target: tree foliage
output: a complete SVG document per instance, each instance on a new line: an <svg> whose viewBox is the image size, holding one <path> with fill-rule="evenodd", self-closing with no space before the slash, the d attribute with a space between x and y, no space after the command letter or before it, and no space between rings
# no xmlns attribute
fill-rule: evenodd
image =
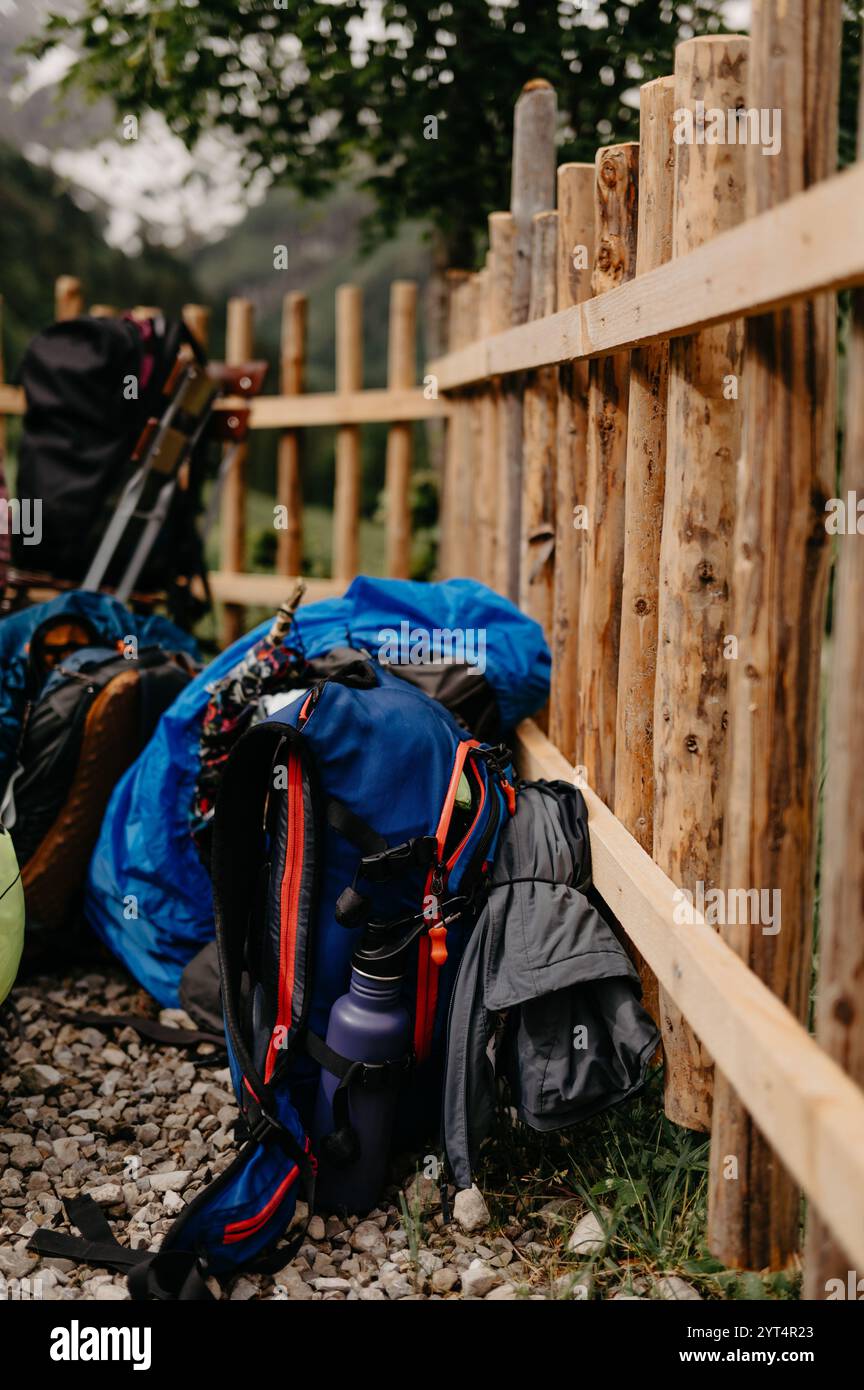
<svg viewBox="0 0 864 1390"><path fill-rule="evenodd" d="M403 219L420 219L433 227L450 264L470 264L489 211L508 206L513 106L526 80L546 77L558 90L561 159L593 159L598 144L638 138L637 85L672 71L674 47L681 38L722 30L722 0L430 0L330 0L83 0L76 14L53 13L30 50L40 57L58 44L70 44L78 56L64 80L98 99L110 94L120 115L155 110L191 149L205 131L222 130L241 143L249 176L262 169L308 196L320 196L350 169L375 198L368 237L390 236ZM861 31L859 6L845 4L839 148L843 163L853 158Z"/></svg>
<svg viewBox="0 0 864 1390"><path fill-rule="evenodd" d="M391 234L404 218L420 218L433 228L451 263L470 263L489 210L508 206L513 106L526 80L546 77L557 89L561 119L561 159L592 159L599 144L639 137L635 90L640 83L672 70L674 44L682 37L721 30L720 0L587 0L517 0L501 1L344 0L340 3L281 0L84 0L77 15L53 14L31 51L41 56L57 44L70 44L79 55L64 82L84 87L95 99L110 94L121 116L155 110L191 148L205 131L225 130L241 143L249 175L261 169L315 197L350 169L375 198L367 231L372 237Z"/></svg>

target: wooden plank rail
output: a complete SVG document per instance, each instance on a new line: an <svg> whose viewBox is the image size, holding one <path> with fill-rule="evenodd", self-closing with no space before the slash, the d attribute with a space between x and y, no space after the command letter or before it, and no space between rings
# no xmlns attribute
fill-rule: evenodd
<svg viewBox="0 0 864 1390"><path fill-rule="evenodd" d="M297 577L274 574L243 573L220 570L210 573L208 577L212 595L215 601L276 609L291 592ZM345 592L346 585L342 580L305 578L306 591L302 601L307 603L325 598L337 597Z"/></svg>
<svg viewBox="0 0 864 1390"><path fill-rule="evenodd" d="M250 427L254 429L297 429L307 427L331 427L338 421L348 425L434 419L449 414L449 406L445 398L428 398L422 388L380 389L309 393L301 396L287 395L261 395L251 402ZM242 403L238 398L226 397L216 402L215 410L230 411Z"/></svg>
<svg viewBox="0 0 864 1390"><path fill-rule="evenodd" d="M437 377L439 390L452 390L490 377L604 355L695 332L733 318L764 314L818 293L851 287L864 281L864 239L851 209L864 205L864 165L857 164L715 239L711 243L624 286L534 323L527 323L430 362L427 369ZM823 234L830 225L831 238Z"/></svg>
<svg viewBox="0 0 864 1390"><path fill-rule="evenodd" d="M588 807L594 883L683 1015L688 1018L768 1139L784 1155L784 1162L816 1204L824 1220L860 1269L864 1260L864 1094L822 1050L788 1010L694 910L694 923L676 923L680 896L675 886L590 788L582 788ZM527 721L517 731L517 756L523 777L572 780L572 767L533 723Z"/></svg>

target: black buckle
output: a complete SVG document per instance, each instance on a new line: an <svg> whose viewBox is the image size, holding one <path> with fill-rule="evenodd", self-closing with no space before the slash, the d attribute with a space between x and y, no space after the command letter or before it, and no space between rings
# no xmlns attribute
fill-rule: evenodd
<svg viewBox="0 0 864 1390"><path fill-rule="evenodd" d="M358 1083L365 1089L375 1094L400 1084L410 1072L414 1063L414 1056L412 1051L401 1058L380 1063L362 1063Z"/></svg>
<svg viewBox="0 0 864 1390"><path fill-rule="evenodd" d="M261 1144L274 1133L284 1132L284 1128L275 1116L259 1106L253 1120L247 1111L245 1118L247 1129L251 1138Z"/></svg>
<svg viewBox="0 0 864 1390"><path fill-rule="evenodd" d="M437 840L431 836L416 838L374 854L364 856L359 865L359 874L370 882L385 882L411 868L418 867L424 868L434 863L437 857Z"/></svg>

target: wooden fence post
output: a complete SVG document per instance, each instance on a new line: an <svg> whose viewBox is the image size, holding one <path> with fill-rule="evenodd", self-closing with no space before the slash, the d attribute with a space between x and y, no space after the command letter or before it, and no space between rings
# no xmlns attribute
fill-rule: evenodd
<svg viewBox="0 0 864 1390"><path fill-rule="evenodd" d="M411 569L411 510L412 426L407 422L395 422L388 429L386 464L387 534L387 572L392 577L409 578ZM388 388L393 389L409 388L414 385L416 374L416 329L417 285L409 281L396 281L391 284L389 314L388 355Z"/></svg>
<svg viewBox="0 0 864 1390"><path fill-rule="evenodd" d="M55 282L54 312L56 322L65 321L80 316L84 311L83 289L81 281L76 276L60 275Z"/></svg>
<svg viewBox="0 0 864 1390"><path fill-rule="evenodd" d="M665 476L668 342L635 350L631 355L626 466L625 531L615 753L615 814L648 853L652 852L654 783L653 748L654 693L656 668L658 587ZM675 102L675 78L665 76L640 87L639 202L636 260L637 277L665 263L671 257L674 196L673 114ZM657 978L639 961L644 1003L654 1018L658 1018Z"/></svg>
<svg viewBox="0 0 864 1390"><path fill-rule="evenodd" d="M587 513L579 615L579 658L582 667L577 691L580 764L584 766L589 784L609 807L613 801L619 631L623 566L624 519L629 353L620 353L590 361L585 505ZM595 194L595 253L592 288L597 295L631 279L635 272L638 187L638 143L627 143L598 150L596 161Z"/></svg>
<svg viewBox="0 0 864 1390"><path fill-rule="evenodd" d="M729 664L731 747L723 869L725 887L770 898L772 922L725 923L722 934L799 1019L806 1018L810 982L818 783L820 658L829 554L824 504L834 491L835 308L832 295L747 321L744 380L744 445L738 475L733 577L733 628L739 658ZM764 157L760 141L747 146L747 215L756 216L835 170L841 15L839 0L813 6L806 0L762 0L754 15L747 107L782 115L782 141L772 157ZM712 1139L709 1244L725 1263L743 1268L783 1268L798 1245L800 1196L794 1183L725 1080L718 1080ZM829 783L826 802L836 794Z"/></svg>
<svg viewBox="0 0 864 1390"><path fill-rule="evenodd" d="M532 220L535 213L554 207L556 167L555 146L557 103L554 89L544 79L534 79L525 85L515 107L511 191L511 207L515 228L515 256L513 272L510 324L525 323L529 311ZM520 518L522 487L522 380L519 374L506 378L502 391L502 414L505 425L500 442L502 448L501 499L499 522L501 568L499 574L503 592L517 603L519 598Z"/></svg>
<svg viewBox="0 0 864 1390"><path fill-rule="evenodd" d="M480 390L477 411L479 438L477 465L475 475L474 508L476 520L476 575L482 582L494 586L497 545L496 527L498 486L497 463L497 387L490 381ZM490 250L484 268L479 275L479 325L481 338L495 333L494 272L494 253Z"/></svg>
<svg viewBox="0 0 864 1390"><path fill-rule="evenodd" d="M491 395L494 402L495 420L494 442L489 446L495 450L494 465L489 468L495 477L495 493L492 525L495 539L492 555L492 568L486 576L486 583L502 592L506 591L508 561L505 532L502 528L508 474L509 440L516 423L512 401L501 378L495 378L492 384ZM491 331L496 334L510 326L516 256L516 227L512 213L500 211L489 214L488 223L491 260L490 301Z"/></svg>
<svg viewBox="0 0 864 1390"><path fill-rule="evenodd" d="M557 368L545 367L528 374L523 404L523 491L521 516L520 606L541 625L547 638L551 638L553 598L553 559L555 539L554 513L557 434ZM529 309L529 321L542 318L556 311L556 265L558 213L542 212L534 216Z"/></svg>
<svg viewBox="0 0 864 1390"><path fill-rule="evenodd" d="M439 538L438 571L441 578L453 577L457 573L458 561L456 530L458 509L458 490L462 467L463 425L460 394L454 394L450 403L450 413L446 422L441 502L439 509ZM459 345L458 296L459 287L468 279L469 272L450 268L445 274L447 290L447 350L452 350Z"/></svg>
<svg viewBox="0 0 864 1390"><path fill-rule="evenodd" d="M182 307L182 319L188 331L204 350L208 350L211 312L209 307L201 304L189 303Z"/></svg>
<svg viewBox="0 0 864 1390"><path fill-rule="evenodd" d="M859 716L860 692L864 686L864 628L859 617L864 610L864 555L854 518L850 529L848 511L845 534L840 534L835 586L832 665L827 730L825 785L830 791L826 798L821 880L819 983L816 1010L816 1038L824 1050L847 1071L854 1082L864 1090L864 1014L861 991L864 967L864 804L858 784L858 771L864 764L864 723ZM844 455L841 497L864 496L864 288L853 291L848 345ZM808 1212L803 1298L814 1300L828 1297L830 1279L846 1280L849 1259L812 1205ZM864 160L864 83L859 92L857 159Z"/></svg>
<svg viewBox="0 0 864 1390"><path fill-rule="evenodd" d="M361 442L359 425L339 425L337 434L333 532L333 578L349 582L357 574L359 554L359 523L361 468ZM336 298L336 392L352 392L362 389L362 290L357 286L343 285L338 288Z"/></svg>
<svg viewBox="0 0 864 1390"><path fill-rule="evenodd" d="M681 889L694 893L701 882L707 891L719 887L726 769L726 636L729 632L730 543L734 514L734 476L740 441L740 408L737 398L742 338L741 325L731 322L670 343L665 496L660 561L654 726L654 859ZM738 144L681 143L676 152L673 256L684 255L742 220L744 212L745 150ZM741 106L746 98L747 38L713 36L688 40L677 47L675 61L675 108L697 111L696 102L725 111ZM666 1114L679 1124L702 1131L711 1126L712 1062L672 1001L660 990L660 1011L665 1060Z"/></svg>
<svg viewBox="0 0 864 1390"><path fill-rule="evenodd" d="M459 457L455 490L455 513L451 517L451 527L453 531L456 572L459 576L475 577L478 564L474 506L475 481L479 455L480 419L478 389L470 386L460 394L457 403L457 427L460 432ZM467 346L479 335L480 283L478 274L471 272L455 290L455 341L458 346Z"/></svg>
<svg viewBox="0 0 864 1390"><path fill-rule="evenodd" d="M550 640L552 658L549 737L571 764L575 763L577 751L578 604L581 591L581 565L585 531L576 527L575 506L584 504L587 463L587 425L588 363L578 362L559 366L553 603L553 628ZM590 297L594 254L594 196L595 164L570 162L559 167L557 176L558 238L556 303L559 309L568 308Z"/></svg>
<svg viewBox="0 0 864 1390"><path fill-rule="evenodd" d="M246 483L247 447L242 446L225 481L221 503L221 568L231 573L241 573L245 570L246 554ZM254 312L252 302L242 298L230 298L227 307L226 342L226 363L235 365L250 360L254 349ZM242 606L226 603L223 608L221 631L222 645L227 646L243 634L245 615Z"/></svg>
<svg viewBox="0 0 864 1390"><path fill-rule="evenodd" d="M277 571L280 575L297 576L302 573L303 553L303 512L301 462L301 434L296 428L282 432L279 438L277 460L277 503L285 509L286 526L277 530ZM301 394L304 389L306 346L307 300L304 293L289 292L283 297L280 333L280 390L283 395Z"/></svg>

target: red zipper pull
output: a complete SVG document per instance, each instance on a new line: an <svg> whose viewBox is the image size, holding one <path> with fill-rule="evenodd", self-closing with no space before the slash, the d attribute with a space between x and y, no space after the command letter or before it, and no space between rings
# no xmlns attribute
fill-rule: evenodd
<svg viewBox="0 0 864 1390"><path fill-rule="evenodd" d="M432 963L439 968L447 962L447 948L446 944L447 930L443 923L430 928L428 933L430 940L430 953Z"/></svg>

